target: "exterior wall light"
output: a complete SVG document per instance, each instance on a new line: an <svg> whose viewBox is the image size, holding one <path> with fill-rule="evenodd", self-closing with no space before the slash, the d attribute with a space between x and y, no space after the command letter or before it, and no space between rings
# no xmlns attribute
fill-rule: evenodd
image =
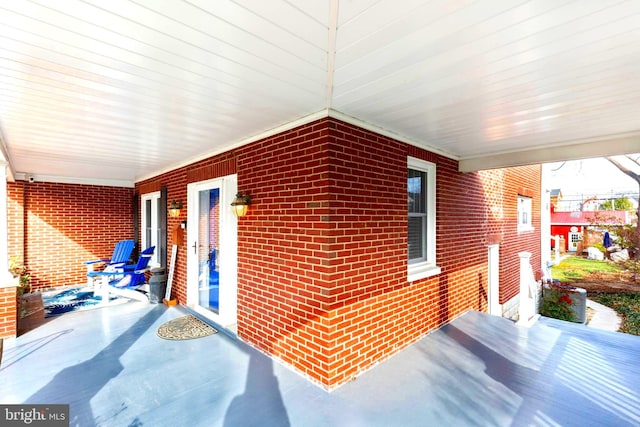
<svg viewBox="0 0 640 427"><path fill-rule="evenodd" d="M182 202L173 200L169 205L168 210L170 216L174 218L179 217L182 207Z"/></svg>
<svg viewBox="0 0 640 427"><path fill-rule="evenodd" d="M249 205L251 204L250 197L248 194L237 193L234 200L231 204L234 214L238 217L242 217L246 215Z"/></svg>

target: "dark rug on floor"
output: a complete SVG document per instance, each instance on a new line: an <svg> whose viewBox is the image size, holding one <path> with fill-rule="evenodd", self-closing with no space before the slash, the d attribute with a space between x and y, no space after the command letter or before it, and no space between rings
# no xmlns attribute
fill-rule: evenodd
<svg viewBox="0 0 640 427"><path fill-rule="evenodd" d="M44 317L50 317L66 313L96 308L104 306L101 296L95 296L91 287L75 287L57 290L46 291L42 293L44 309ZM109 304L128 302L127 299L116 296L110 296Z"/></svg>
<svg viewBox="0 0 640 427"><path fill-rule="evenodd" d="M165 323L160 326L157 331L157 335L163 339L172 340L185 340L203 337L217 333L217 330L198 318L192 315L187 315L172 320Z"/></svg>

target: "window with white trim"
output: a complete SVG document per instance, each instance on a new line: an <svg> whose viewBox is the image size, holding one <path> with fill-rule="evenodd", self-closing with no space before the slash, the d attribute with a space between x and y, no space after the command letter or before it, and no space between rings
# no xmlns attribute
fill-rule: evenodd
<svg viewBox="0 0 640 427"><path fill-rule="evenodd" d="M532 198L520 195L518 195L517 206L518 214L518 218L517 231L529 231L533 230L532 217Z"/></svg>
<svg viewBox="0 0 640 427"><path fill-rule="evenodd" d="M436 165L419 159L408 157L407 190L408 208L408 280L412 281L438 274L440 273L440 268L436 264L435 232L436 226L435 214L436 210L435 194L436 182Z"/></svg>
<svg viewBox="0 0 640 427"><path fill-rule="evenodd" d="M142 236L140 252L141 251L151 246L156 246L153 256L150 260L150 266L159 266L159 248L158 243L160 239L160 226L159 215L161 212L160 204L161 196L161 192L154 192L152 193L148 193L141 196L142 208Z"/></svg>

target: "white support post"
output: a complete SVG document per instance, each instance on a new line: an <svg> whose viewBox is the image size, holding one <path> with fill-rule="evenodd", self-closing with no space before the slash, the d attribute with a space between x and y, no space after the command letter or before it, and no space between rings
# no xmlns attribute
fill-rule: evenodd
<svg viewBox="0 0 640 427"><path fill-rule="evenodd" d="M7 178L6 169L7 167L5 163L0 163L0 287L6 287L15 286L16 282L13 278L9 271L8 242L8 222L7 183Z"/></svg>
<svg viewBox="0 0 640 427"><path fill-rule="evenodd" d="M530 262L531 256L531 252L519 252L520 262L520 289L519 316L518 325L530 326L536 320L535 305L535 297L533 293L535 286L535 279Z"/></svg>
<svg viewBox="0 0 640 427"><path fill-rule="evenodd" d="M499 252L500 244L492 244L488 246L488 304L489 314L495 315L501 317L503 315L501 306L499 302L499 280L500 282L499 273Z"/></svg>

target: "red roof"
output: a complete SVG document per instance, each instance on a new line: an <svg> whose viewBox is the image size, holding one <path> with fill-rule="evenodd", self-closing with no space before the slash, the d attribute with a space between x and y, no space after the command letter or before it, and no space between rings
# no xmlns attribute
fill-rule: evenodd
<svg viewBox="0 0 640 427"><path fill-rule="evenodd" d="M629 221L629 216L627 211L586 211L582 212L578 211L574 212L555 212L551 211L551 225L614 225L627 224Z"/></svg>

